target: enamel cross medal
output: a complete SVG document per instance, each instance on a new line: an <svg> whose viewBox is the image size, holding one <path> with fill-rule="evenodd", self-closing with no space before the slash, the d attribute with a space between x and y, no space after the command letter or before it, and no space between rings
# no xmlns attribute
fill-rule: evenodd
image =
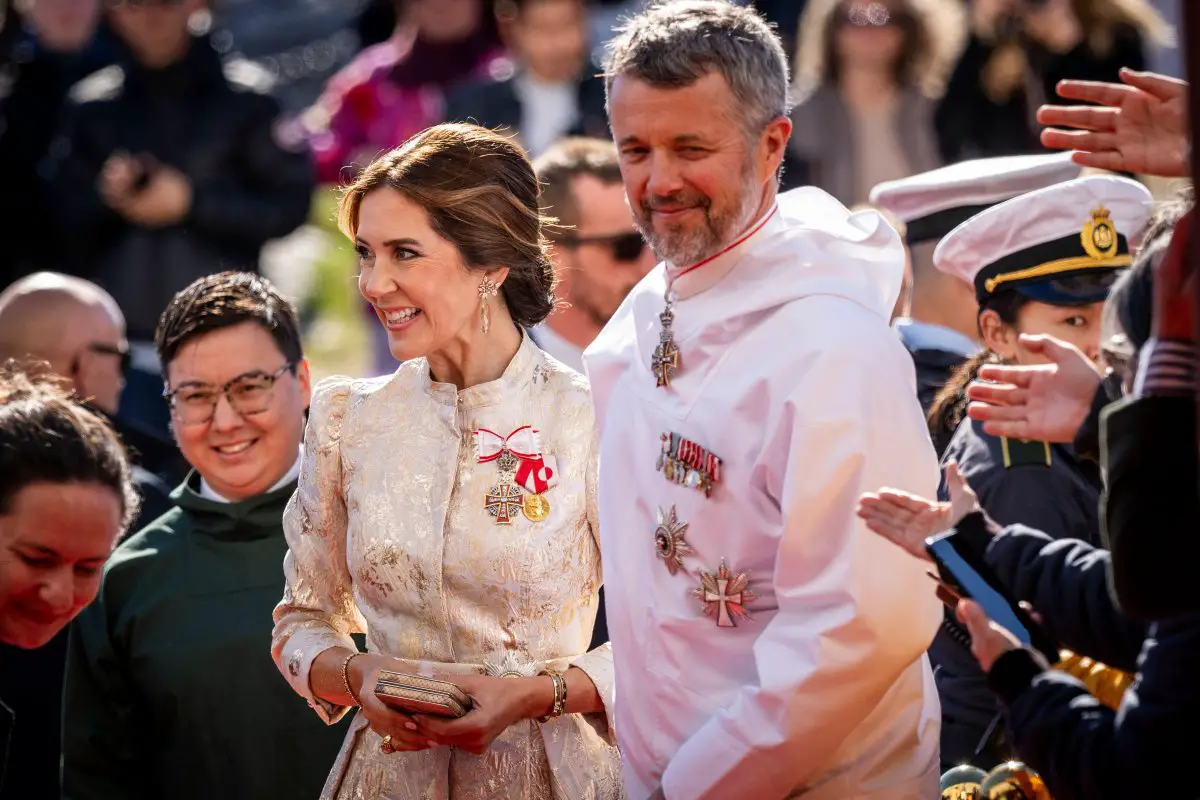
<svg viewBox="0 0 1200 800"><path fill-rule="evenodd" d="M665 309L658 315L661 323L660 342L656 347L652 355L651 366L656 378L656 388L669 387L672 378L680 366L680 352L674 341L672 328L674 317L670 287L668 286L665 296Z"/></svg>
<svg viewBox="0 0 1200 800"><path fill-rule="evenodd" d="M495 462L499 471L499 480L485 493L484 508L497 524L509 525L522 512L531 522L541 522L549 516L551 507L544 493L557 484L557 466L553 457L542 453L538 430L524 424L505 436L482 427L474 432L477 464Z"/></svg>
<svg viewBox="0 0 1200 800"><path fill-rule="evenodd" d="M513 518L522 508L523 504L520 491L513 482L513 476L519 461L505 445L499 456L495 459L500 472L500 477L497 483L488 490L485 497L485 508L498 524L511 524Z"/></svg>

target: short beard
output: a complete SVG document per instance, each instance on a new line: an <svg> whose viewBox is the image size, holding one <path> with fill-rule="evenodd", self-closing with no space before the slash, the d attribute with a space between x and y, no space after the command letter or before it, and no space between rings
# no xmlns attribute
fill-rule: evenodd
<svg viewBox="0 0 1200 800"><path fill-rule="evenodd" d="M658 258L678 266L690 266L713 256L732 243L733 239L752 222L761 199L757 191L752 160L746 158L739 176L741 187L739 206L720 214L713 214L710 198L695 198L699 203L683 194L658 199L668 202L687 200L700 207L704 215L704 223L695 229L675 231L660 234L654 229L651 205L647 197L635 217L635 224Z"/></svg>

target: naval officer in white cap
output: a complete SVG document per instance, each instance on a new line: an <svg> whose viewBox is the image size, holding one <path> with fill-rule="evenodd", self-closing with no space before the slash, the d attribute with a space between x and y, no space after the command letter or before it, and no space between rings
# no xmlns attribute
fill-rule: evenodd
<svg viewBox="0 0 1200 800"><path fill-rule="evenodd" d="M913 278L911 307L908 316L896 320L894 327L914 359L917 373L917 391L923 410L928 411L935 397L957 367L979 351L976 323L977 308L971 287L955 277L937 272L932 265L932 252L939 241L955 227L981 211L1019 195L1079 177L1081 169L1066 152L1048 155L1008 156L967 161L877 185L870 194L870 203L898 220L911 255Z"/></svg>
<svg viewBox="0 0 1200 800"><path fill-rule="evenodd" d="M987 349L964 369L939 397L931 414L947 430L954 426L942 463L956 462L986 513L1000 525L1022 523L1056 538L1075 538L1100 545L1099 504L1100 476L1093 462L1078 459L1069 445L1012 440L985 434L981 423L965 418L965 387L985 360L1031 365L1044 359L1021 344L1019 334L1048 334L1073 344L1095 359L1099 359L1101 313L1108 292L1121 270L1127 267L1152 208L1152 195L1138 182L1111 175L1091 175L1027 194L981 212L948 234L937 247L934 258L938 269L973 286L978 305L979 328ZM948 614L929 652L934 661L943 715L941 750L943 769L966 761L986 770L1014 755L1007 748L996 701L955 620ZM940 499L948 499L943 485Z"/></svg>

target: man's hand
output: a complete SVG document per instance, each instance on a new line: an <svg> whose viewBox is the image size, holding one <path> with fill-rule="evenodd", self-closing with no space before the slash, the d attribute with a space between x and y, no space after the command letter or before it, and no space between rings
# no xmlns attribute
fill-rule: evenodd
<svg viewBox="0 0 1200 800"><path fill-rule="evenodd" d="M1021 335L1021 343L1026 349L1050 360L1050 364L1030 366L988 365L980 369L979 379L968 386L968 417L984 422L984 431L994 436L1059 443L1071 443L1090 412L1095 393L1103 377L1098 367L1076 347L1049 336Z"/></svg>
<svg viewBox="0 0 1200 800"><path fill-rule="evenodd" d="M1038 123L1051 127L1041 133L1042 144L1050 148L1076 151L1074 161L1082 165L1112 171L1121 171L1166 177L1189 177L1189 128L1187 116L1187 83L1155 73L1121 69L1121 83L1068 80L1058 83L1057 92L1062 98L1096 104L1103 107L1042 105L1037 112Z"/></svg>
<svg viewBox="0 0 1200 800"><path fill-rule="evenodd" d="M184 219L190 210L192 201L192 188L190 182L180 171L145 158L136 158L119 152L109 159L101 173L98 189L104 202L131 222L144 227L159 228L176 224ZM146 186L138 188L139 177L147 175Z"/></svg>
<svg viewBox="0 0 1200 800"><path fill-rule="evenodd" d="M1154 266L1152 332L1153 338L1193 341L1196 335L1195 306L1195 288L1196 274L1193 269L1190 244L1194 211L1189 211L1176 223L1171 242L1166 251Z"/></svg>

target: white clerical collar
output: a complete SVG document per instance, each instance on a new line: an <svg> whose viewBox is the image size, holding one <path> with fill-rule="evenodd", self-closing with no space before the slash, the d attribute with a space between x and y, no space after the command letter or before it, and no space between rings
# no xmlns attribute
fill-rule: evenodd
<svg viewBox="0 0 1200 800"><path fill-rule="evenodd" d="M681 267L667 262L666 267L668 282L675 297L681 300L696 295L714 286L730 272L744 254L756 244L782 229L784 223L779 213L777 204L772 204L771 208L751 225L743 235L714 255L687 267Z"/></svg>
<svg viewBox="0 0 1200 800"><path fill-rule="evenodd" d="M908 318L897 318L892 325L909 351L924 350L939 350L954 353L969 359L980 351L980 345L969 337L956 330L944 326L922 322Z"/></svg>
<svg viewBox="0 0 1200 800"><path fill-rule="evenodd" d="M300 472L303 458L303 446L301 446L296 460L286 474L263 494L275 491L296 480ZM234 502L216 493L202 477L199 494L202 498L215 502L224 503Z"/></svg>

